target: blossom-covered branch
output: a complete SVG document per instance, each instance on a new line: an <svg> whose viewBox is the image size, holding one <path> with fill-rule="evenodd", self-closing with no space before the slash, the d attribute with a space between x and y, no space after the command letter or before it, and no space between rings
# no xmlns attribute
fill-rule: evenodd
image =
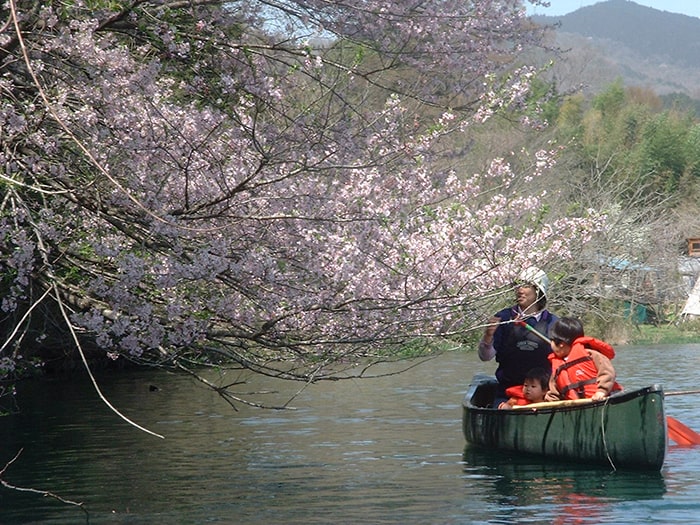
<svg viewBox="0 0 700 525"><path fill-rule="evenodd" d="M568 257L570 243L583 243L602 222L594 213L546 222L546 193L528 190L528 184L554 166L556 148L538 150L515 170L508 151L487 166L465 170L474 128L501 112L516 113L528 105L528 87L536 71L515 62L520 50L537 42L537 30L524 19L520 1L312 2L138 2L90 10L80 3L55 9L51 2L32 12L13 1L2 33L1 174L0 245L6 334L16 333L13 321L31 327L33 345L49 342L39 316L57 318L52 330L66 324L51 305L24 314L49 287L57 287L71 306L70 326L107 355L160 365L227 361L263 373L305 380L338 376L332 366L421 338L461 335L481 323L483 306L527 264ZM464 150L467 158L455 158L454 147ZM21 355L9 345L5 356Z"/></svg>

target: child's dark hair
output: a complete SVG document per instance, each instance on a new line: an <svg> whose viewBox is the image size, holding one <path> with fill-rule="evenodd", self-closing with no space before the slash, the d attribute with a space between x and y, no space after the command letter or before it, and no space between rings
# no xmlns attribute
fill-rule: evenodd
<svg viewBox="0 0 700 525"><path fill-rule="evenodd" d="M575 339L584 336L584 330L581 321L575 318L565 317L561 317L552 324L549 329L549 338L556 343L561 342L571 345Z"/></svg>
<svg viewBox="0 0 700 525"><path fill-rule="evenodd" d="M531 380L539 381L543 390L548 390L550 375L550 371L542 367L536 367L531 369L526 373L525 378Z"/></svg>

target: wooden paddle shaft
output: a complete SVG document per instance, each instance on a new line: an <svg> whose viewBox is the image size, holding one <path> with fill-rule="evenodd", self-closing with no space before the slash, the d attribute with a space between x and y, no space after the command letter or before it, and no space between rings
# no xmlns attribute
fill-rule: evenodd
<svg viewBox="0 0 700 525"><path fill-rule="evenodd" d="M582 398L580 399L571 399L547 402L548 401L542 402L532 403L525 405L517 405L513 406L513 409L519 409L524 410L528 409L549 408L554 408L575 406L585 404L590 404L594 401L590 398Z"/></svg>
<svg viewBox="0 0 700 525"><path fill-rule="evenodd" d="M700 390L687 390L685 391L664 392L664 396L687 395L696 394L700 394Z"/></svg>

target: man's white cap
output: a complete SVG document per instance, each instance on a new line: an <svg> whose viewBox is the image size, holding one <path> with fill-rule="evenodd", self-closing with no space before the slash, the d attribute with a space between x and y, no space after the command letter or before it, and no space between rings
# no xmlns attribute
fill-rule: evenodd
<svg viewBox="0 0 700 525"><path fill-rule="evenodd" d="M522 271L519 276L519 282L527 283L533 285L546 297L550 282L548 277L544 271L537 267L533 266Z"/></svg>

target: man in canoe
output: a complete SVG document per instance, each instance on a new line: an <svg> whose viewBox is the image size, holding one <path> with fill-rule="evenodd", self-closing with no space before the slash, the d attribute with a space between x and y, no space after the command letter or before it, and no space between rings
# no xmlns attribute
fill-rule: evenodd
<svg viewBox="0 0 700 525"><path fill-rule="evenodd" d="M533 368L539 367L550 369L552 364L547 360L552 348L546 337L550 326L558 317L546 309L549 280L545 272L536 267L530 267L522 272L515 286L516 304L498 312L491 318L478 347L479 358L484 362L495 358L498 363L496 377L499 383L499 390L496 395L494 408L507 399L506 389L523 383L527 372Z"/></svg>
<svg viewBox="0 0 700 525"><path fill-rule="evenodd" d="M590 398L594 400L601 400L609 396L611 392L623 389L616 381L616 373L611 361L615 355L615 351L609 344L594 338L585 336L582 323L576 318L563 317L553 323L550 329L550 334L552 353L549 357L552 364L552 373L546 400L551 401L570 399Z"/></svg>

